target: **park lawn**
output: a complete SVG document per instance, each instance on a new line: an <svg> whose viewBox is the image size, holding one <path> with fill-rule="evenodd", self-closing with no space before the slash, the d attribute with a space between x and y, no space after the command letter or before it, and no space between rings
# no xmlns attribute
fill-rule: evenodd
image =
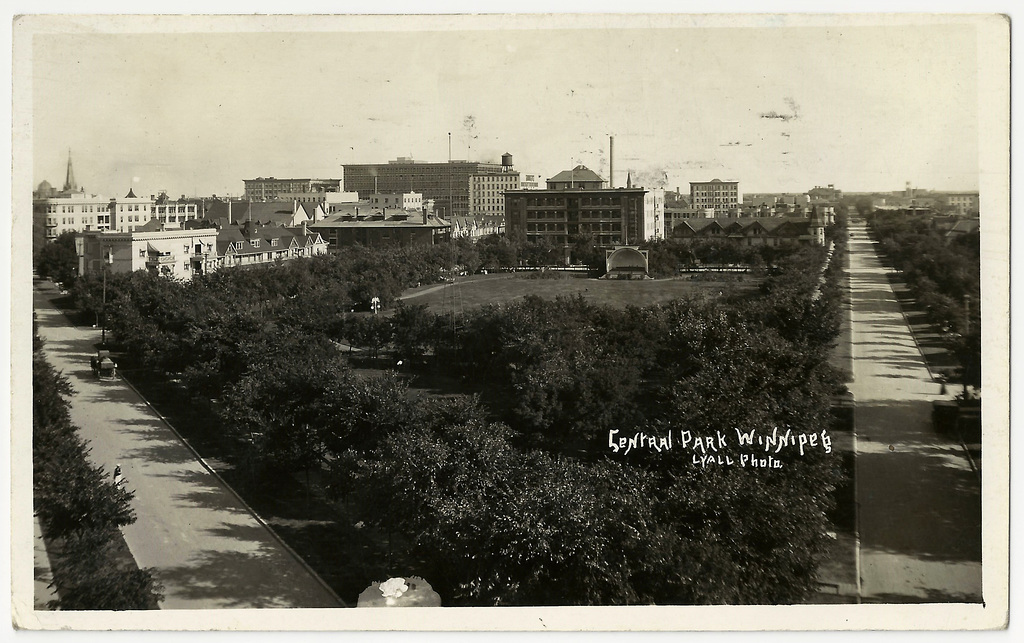
<svg viewBox="0 0 1024 643"><path fill-rule="evenodd" d="M425 304L431 312L440 313L450 309L454 300L455 307L465 310L489 304L501 304L532 295L547 299L553 299L558 296L573 296L579 294L596 304L620 308L660 304L694 293L703 292L713 296L735 294L751 291L757 287L759 280L746 274L698 274L676 278L652 280L612 280L598 279L569 274L562 274L552 278L532 278L522 274L475 275L452 284L427 286L406 291L401 298L409 305Z"/></svg>

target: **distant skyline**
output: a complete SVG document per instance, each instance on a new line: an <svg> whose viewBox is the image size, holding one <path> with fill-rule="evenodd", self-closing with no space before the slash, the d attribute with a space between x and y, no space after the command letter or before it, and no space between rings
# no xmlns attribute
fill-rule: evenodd
<svg viewBox="0 0 1024 643"><path fill-rule="evenodd" d="M127 22L137 33L38 33L33 36L32 143L34 181L62 186L69 147L78 185L105 196L123 196L131 187L141 194L242 194L244 178L342 178L345 163L383 163L401 156L432 162L447 161L450 131L452 158L496 162L509 151L518 170L547 178L580 162L608 179L608 137L615 136L615 183L624 186L629 171L635 185L687 190L689 181L737 179L743 192L800 192L829 183L846 192L897 191L908 181L916 187L941 190L978 190L979 160L977 37L970 20L884 26L791 26L779 15L747 20L767 26L688 28L681 18L661 18L668 28L561 28L575 23L532 17L451 17L459 31L429 20L325 18L304 32L299 21L283 19L201 21L166 18Z"/></svg>

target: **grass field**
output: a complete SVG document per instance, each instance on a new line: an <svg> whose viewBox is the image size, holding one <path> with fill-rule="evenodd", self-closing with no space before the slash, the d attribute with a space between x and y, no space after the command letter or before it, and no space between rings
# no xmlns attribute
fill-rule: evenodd
<svg viewBox="0 0 1024 643"><path fill-rule="evenodd" d="M465 310L488 304L509 302L532 294L549 300L561 295L580 294L595 303L621 308L631 305L650 305L666 302L696 292L705 292L712 295L751 291L757 286L758 280L746 274L704 275L656 280L604 280L569 274L563 274L553 278L530 278L524 274L498 274L494 275L476 275L460 279L454 284L424 286L406 291L401 298L411 304L426 304L432 312L443 312L453 300Z"/></svg>

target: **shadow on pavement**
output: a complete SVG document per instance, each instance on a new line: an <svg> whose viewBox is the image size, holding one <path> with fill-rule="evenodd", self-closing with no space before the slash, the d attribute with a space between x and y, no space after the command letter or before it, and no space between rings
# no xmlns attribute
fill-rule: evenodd
<svg viewBox="0 0 1024 643"><path fill-rule="evenodd" d="M935 432L931 425L929 401L898 401L857 404L859 502L861 506L875 505L873 511L861 513L861 540L863 548L909 555L922 560L981 562L981 488L963 454L961 447Z"/></svg>
<svg viewBox="0 0 1024 643"><path fill-rule="evenodd" d="M199 602L208 602L212 607L225 608L276 608L300 606L307 607L339 607L319 585L312 585L312 579L307 576L300 579L294 578L265 554L237 552L206 551L188 565L164 570L159 573L159 578L165 585L176 588L175 594L166 596L169 601L175 599ZM311 584L308 592L299 592L294 585L296 581ZM245 573L254 569L262 573Z"/></svg>

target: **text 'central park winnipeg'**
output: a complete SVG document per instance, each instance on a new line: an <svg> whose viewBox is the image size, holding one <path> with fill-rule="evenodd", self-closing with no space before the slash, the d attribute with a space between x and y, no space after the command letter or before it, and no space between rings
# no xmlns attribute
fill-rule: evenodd
<svg viewBox="0 0 1024 643"><path fill-rule="evenodd" d="M845 193L831 185L798 193L743 194L739 182L695 176L688 190L644 187L609 162L609 177L577 164L545 180L518 171L507 153L500 162L414 161L345 165L339 179L242 179L245 197L152 193L137 184L109 198L77 186L70 155L62 190L44 181L35 192L33 422L37 605L41 609L143 609L265 607L624 605L977 602L981 601L979 194L907 188L880 193Z"/></svg>
<svg viewBox="0 0 1024 643"><path fill-rule="evenodd" d="M777 453L786 447L793 447L803 456L806 448L821 448L827 453L832 453L832 438L824 428L820 433L794 435L790 429L781 434L776 426L769 435L763 435L754 430L745 433L737 429L733 439L736 446L762 447L765 453ZM690 451L695 464L713 462L733 464L729 434L717 429L714 436L694 436L689 430L679 430L675 442L676 448ZM660 453L673 449L673 431L669 430L663 435L649 435L639 431L628 437L619 437L620 430L615 429L608 431L608 445L612 452L627 454L634 449L650 449ZM738 454L737 459L741 466L775 466L775 458L757 458L757 451Z"/></svg>

